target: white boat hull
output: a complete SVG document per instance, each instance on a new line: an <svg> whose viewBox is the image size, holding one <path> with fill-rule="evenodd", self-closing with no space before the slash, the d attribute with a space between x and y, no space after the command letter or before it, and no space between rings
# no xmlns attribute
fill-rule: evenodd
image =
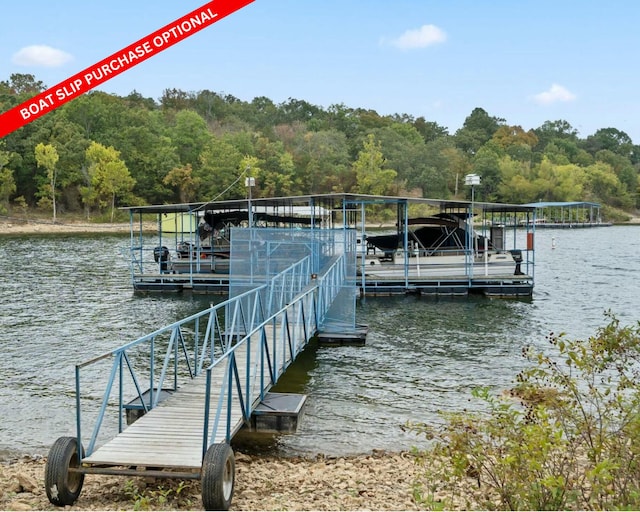
<svg viewBox="0 0 640 512"><path fill-rule="evenodd" d="M410 278L451 277L472 277L516 275L522 274L519 265L509 252L490 252L476 255L471 262L469 257L462 254L451 255L421 256L411 255L406 262L403 254L397 255L392 259L373 256L366 256L363 265L361 255L358 259L358 273L374 278L383 278L387 279L396 278L403 279L406 275Z"/></svg>

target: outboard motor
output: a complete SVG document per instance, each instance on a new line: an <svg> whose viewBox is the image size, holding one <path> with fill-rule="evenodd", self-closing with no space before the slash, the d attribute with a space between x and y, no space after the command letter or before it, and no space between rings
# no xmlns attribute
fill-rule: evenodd
<svg viewBox="0 0 640 512"><path fill-rule="evenodd" d="M515 269L514 275L524 275L524 274L521 270L521 264L523 260L522 253L523 252L519 249L516 249L509 251L511 254L516 264Z"/></svg>
<svg viewBox="0 0 640 512"><path fill-rule="evenodd" d="M161 271L166 271L168 268L168 262L170 258L169 249L165 246L156 246L153 252L154 256L154 260L156 263L160 263L160 267Z"/></svg>

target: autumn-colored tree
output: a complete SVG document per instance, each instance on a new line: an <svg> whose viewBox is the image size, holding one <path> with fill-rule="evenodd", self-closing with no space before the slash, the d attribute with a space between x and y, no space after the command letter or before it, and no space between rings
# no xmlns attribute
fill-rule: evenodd
<svg viewBox="0 0 640 512"><path fill-rule="evenodd" d="M187 203L194 200L196 192L201 181L199 177L194 177L190 163L182 166L177 166L170 170L163 180L166 185L175 186L178 190L179 198L182 203Z"/></svg>

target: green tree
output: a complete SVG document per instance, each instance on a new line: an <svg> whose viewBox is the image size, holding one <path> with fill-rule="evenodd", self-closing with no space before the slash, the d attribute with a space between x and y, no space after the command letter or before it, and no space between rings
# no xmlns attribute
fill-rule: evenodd
<svg viewBox="0 0 640 512"><path fill-rule="evenodd" d="M11 197L16 191L16 183L13 176L13 171L7 167L10 161L10 154L6 151L2 150L2 145L0 142L0 213L5 214L9 211L9 202Z"/></svg>
<svg viewBox="0 0 640 512"><path fill-rule="evenodd" d="M596 162L602 162L608 164L618 178L620 182L624 184L629 195L633 205L637 204L636 200L638 185L638 172L629 159L610 150L601 150L596 153Z"/></svg>
<svg viewBox="0 0 640 512"><path fill-rule="evenodd" d="M633 207L634 203L632 195L628 191L626 187L620 180L609 164L602 162L597 162L585 169L587 187L593 200L602 202L609 205L620 208L628 208Z"/></svg>
<svg viewBox="0 0 640 512"><path fill-rule="evenodd" d="M144 106L131 106L126 113L126 126L121 129L112 140L112 144L120 151L121 157L126 163L131 175L136 181L134 192L138 195L143 195L147 201L155 204L174 201L178 198L173 192L163 181L168 172L180 164L176 146L170 137L166 135L167 127L165 118L160 111L148 109Z"/></svg>
<svg viewBox="0 0 640 512"><path fill-rule="evenodd" d="M405 173L401 176L405 181L405 186L408 191L419 193L422 197L437 198L447 198L454 195L456 186L456 176L463 176L467 173L468 158L462 151L454 146L452 137L440 137L427 143L422 147L415 147L414 151L410 151L411 165L405 168Z"/></svg>
<svg viewBox="0 0 640 512"><path fill-rule="evenodd" d="M273 142L265 137L258 137L255 144L255 153L256 163L252 164L252 169L253 175L259 183L256 187L256 197L260 196L265 197L290 195L292 191L294 180L293 172L294 166L292 155L286 151L283 144L279 141Z"/></svg>
<svg viewBox="0 0 640 512"><path fill-rule="evenodd" d="M61 107L60 112L65 118L81 127L85 138L99 142L104 145L116 144L121 130L127 127L128 116L125 114L128 110L126 100L100 91L92 91L77 98Z"/></svg>
<svg viewBox="0 0 640 512"><path fill-rule="evenodd" d="M41 190L41 198L52 206L52 219L55 224L57 217L56 199L57 171L56 166L60 157L54 145L39 143L35 148L35 157L38 166L44 168L46 172L46 176L47 180Z"/></svg>
<svg viewBox="0 0 640 512"><path fill-rule="evenodd" d="M295 167L294 174L295 186L300 193L305 194L329 193L337 190L342 191L344 186L349 184L343 181L343 177L347 174L350 169L349 150L345 134L334 129L316 131L300 132L295 133L294 140L291 145L291 151Z"/></svg>
<svg viewBox="0 0 640 512"><path fill-rule="evenodd" d="M537 152L541 152L547 145L560 139L577 142L578 140L578 131L570 125L571 124L564 120L557 120L555 121L546 121L539 127L534 130L538 140L538 143L534 149Z"/></svg>
<svg viewBox="0 0 640 512"><path fill-rule="evenodd" d="M579 201L583 199L584 189L586 178L584 169L574 164L556 165L546 158L545 158L537 168L537 177L534 182L540 200L551 201Z"/></svg>
<svg viewBox="0 0 640 512"><path fill-rule="evenodd" d="M56 148L59 158L56 168L57 172L57 189L56 200L58 213L65 211L76 211L81 210L81 201L79 189L83 182L82 168L85 163L85 152L90 143L84 136L82 128L76 124L70 122L65 116L61 115L55 118L48 141L52 145Z"/></svg>
<svg viewBox="0 0 640 512"><path fill-rule="evenodd" d="M169 110L179 111L192 108L194 99L192 95L179 89L171 88L173 89L164 89L160 102L162 109Z"/></svg>
<svg viewBox="0 0 640 512"><path fill-rule="evenodd" d="M469 116L465 120L462 127L455 134L456 145L469 154L474 155L479 151L479 149L491 139L500 126L504 124L505 120L500 118L489 116L487 112L481 108L475 108Z"/></svg>
<svg viewBox="0 0 640 512"><path fill-rule="evenodd" d="M201 165L201 155L206 146L211 140L212 136L204 120L197 112L190 110L181 110L175 116L175 124L169 129L168 134L172 142L175 147L181 164L191 164L194 170L198 170Z"/></svg>
<svg viewBox="0 0 640 512"><path fill-rule="evenodd" d="M362 194L381 195L389 194L393 193L393 185L397 174L395 170L385 168L386 161L381 150L381 144L376 140L374 135L371 133L363 143L363 149L359 152L357 160L352 165L356 177L358 192Z"/></svg>
<svg viewBox="0 0 640 512"><path fill-rule="evenodd" d="M235 146L232 134L220 137L213 137L204 149L201 156L201 167L198 171L194 171L194 175L198 180L200 187L196 196L196 200L210 201L230 199L241 197L245 194L242 170L247 166L242 166L243 153Z"/></svg>
<svg viewBox="0 0 640 512"><path fill-rule="evenodd" d="M130 175L125 163L121 160L119 152L112 147L106 147L93 141L86 151L86 157L88 164L88 174L90 178L90 185L83 196L88 204L96 204L101 207L110 207L110 219L113 223L116 199L130 194L134 187L135 181Z"/></svg>
<svg viewBox="0 0 640 512"><path fill-rule="evenodd" d="M500 158L505 154L495 142L488 142L479 149L473 158L472 163L473 173L478 174L481 178L481 186L476 191L476 197L483 201L496 201L501 178L499 167ZM470 195L471 191L467 189L467 193Z"/></svg>
<svg viewBox="0 0 640 512"><path fill-rule="evenodd" d="M515 160L508 156L499 159L499 167L501 178L498 187L498 197L499 201L509 203L520 204L532 202L536 201L538 193L537 189L533 182L532 175L533 173L529 164L521 161Z"/></svg>
<svg viewBox="0 0 640 512"><path fill-rule="evenodd" d="M634 146L630 137L624 132L614 128L598 129L594 134L588 137L584 143L585 149L593 155L602 150L609 150L627 158L632 157L634 150Z"/></svg>
<svg viewBox="0 0 640 512"><path fill-rule="evenodd" d="M436 140L439 138L447 137L449 135L447 128L443 127L432 121L426 121L424 117L418 117L413 123L413 125L416 129L422 136L426 143Z"/></svg>
<svg viewBox="0 0 640 512"><path fill-rule="evenodd" d="M201 115L209 125L217 121L222 122L228 114L227 104L222 96L214 92L208 90L198 91L193 102L193 107L197 113Z"/></svg>
<svg viewBox="0 0 640 512"><path fill-rule="evenodd" d="M556 164L561 165L571 163L585 167L593 163L594 159L592 155L591 155L583 149L581 149L576 141L568 139L556 139L552 142L551 142L544 148L543 155Z"/></svg>
<svg viewBox="0 0 640 512"><path fill-rule="evenodd" d="M42 81L36 80L35 76L31 74L25 74L15 73L10 75L9 81L0 81L0 87L18 97L18 102L25 100L38 94L46 89L46 87Z"/></svg>

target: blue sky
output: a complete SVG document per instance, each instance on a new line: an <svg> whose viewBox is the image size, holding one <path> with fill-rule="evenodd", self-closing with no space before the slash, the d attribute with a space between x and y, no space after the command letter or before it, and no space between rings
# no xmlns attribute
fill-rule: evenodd
<svg viewBox="0 0 640 512"><path fill-rule="evenodd" d="M324 107L335 104L373 109L382 114L404 113L434 121L454 134L474 108L481 107L491 115L528 130L550 120L567 120L584 138L601 128L613 127L625 132L640 145L640 28L640 2L628 0L520 0L256 0L250 5L103 84L99 89L124 96L134 90L158 100L166 87L191 91L206 89L248 100L264 95L279 103L293 97ZM51 87L207 2L203 0L114 0L100 2L37 0L4 4L0 37L0 80L7 80L12 73L31 73Z"/></svg>

